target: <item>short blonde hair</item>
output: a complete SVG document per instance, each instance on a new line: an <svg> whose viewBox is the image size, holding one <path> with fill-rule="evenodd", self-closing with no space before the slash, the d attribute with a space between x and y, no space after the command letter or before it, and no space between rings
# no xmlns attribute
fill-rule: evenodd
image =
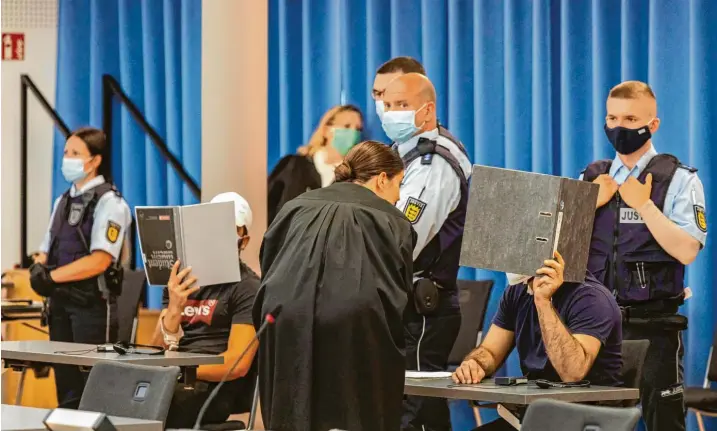
<svg viewBox="0 0 717 431"><path fill-rule="evenodd" d="M357 113L363 122L363 117L361 111L353 105L337 105L328 110L322 117L319 123L313 133L307 145L303 146L298 149L299 154L311 157L319 150L327 144L326 140L324 137L324 128L334 123L332 122L338 114L342 112L349 111Z"/></svg>
<svg viewBox="0 0 717 431"><path fill-rule="evenodd" d="M648 84L640 81L625 81L613 87L609 93L609 97L623 99L635 99L644 96L657 100L654 93Z"/></svg>

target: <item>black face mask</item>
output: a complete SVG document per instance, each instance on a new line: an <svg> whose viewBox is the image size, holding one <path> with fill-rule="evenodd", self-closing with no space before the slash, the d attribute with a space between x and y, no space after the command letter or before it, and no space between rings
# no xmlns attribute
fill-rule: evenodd
<svg viewBox="0 0 717 431"><path fill-rule="evenodd" d="M642 147L651 137L651 133L649 129L648 125L635 129L631 129L623 127L608 128L607 124L605 124L604 129L607 137L617 152L624 155L632 154Z"/></svg>

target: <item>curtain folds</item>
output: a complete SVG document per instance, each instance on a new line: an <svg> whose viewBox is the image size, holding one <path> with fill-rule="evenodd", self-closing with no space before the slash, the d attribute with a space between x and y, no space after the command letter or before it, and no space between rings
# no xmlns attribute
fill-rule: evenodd
<svg viewBox="0 0 717 431"><path fill-rule="evenodd" d="M150 1L128 0L60 0L59 8L56 109L71 129L87 125L102 128L102 75L109 74L119 81L124 90L197 182L201 181L201 0L154 0ZM111 157L113 179L133 210L136 205L167 205L188 204L198 202L127 111L115 100ZM56 133L54 144L53 196L57 197L69 187L62 177L60 166L65 139ZM151 287L147 297L149 308L161 307L161 288ZM141 257L136 255L137 263L141 266Z"/></svg>
<svg viewBox="0 0 717 431"><path fill-rule="evenodd" d="M604 134L605 99L610 88L624 79L646 80L657 94L661 127L653 140L658 151L676 154L683 163L695 166L705 187L708 210L717 203L717 84L717 2L709 0L670 1L666 0L390 0L270 0L269 170L284 155L304 144L326 108L344 102L358 105L366 116L365 137L385 141L370 94L375 68L395 55L410 55L422 61L438 92L438 116L467 147L475 163L574 177L593 159L612 157L613 151ZM695 294L681 310L690 317L690 328L685 335L686 383L701 386L715 322L717 272L714 268L717 248L712 238L688 271L688 283ZM506 279L500 274L463 268L460 277L492 278L497 281L487 316L494 313ZM514 357L503 371L513 375L520 374ZM688 418L694 429L694 417Z"/></svg>

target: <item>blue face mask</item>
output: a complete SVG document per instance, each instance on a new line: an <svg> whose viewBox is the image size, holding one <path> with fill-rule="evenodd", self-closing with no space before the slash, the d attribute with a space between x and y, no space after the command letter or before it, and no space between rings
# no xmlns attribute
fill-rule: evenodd
<svg viewBox="0 0 717 431"><path fill-rule="evenodd" d="M425 107L425 103L422 107L414 111L390 111L384 112L382 120L382 127L389 139L399 144L407 141L415 135L421 128L415 125L415 119L416 113Z"/></svg>
<svg viewBox="0 0 717 431"><path fill-rule="evenodd" d="M347 128L333 128L333 137L331 143L332 145L342 157L346 155L352 147L358 143L360 139L360 132L356 130Z"/></svg>
<svg viewBox="0 0 717 431"><path fill-rule="evenodd" d="M375 103L376 107L376 111L377 115L379 118L379 120L383 121L384 109L384 105L382 100L376 100Z"/></svg>
<svg viewBox="0 0 717 431"><path fill-rule="evenodd" d="M81 159L64 157L62 161L61 171L65 180L71 183L75 183L81 181L87 177L88 173L84 171L84 166L86 161Z"/></svg>

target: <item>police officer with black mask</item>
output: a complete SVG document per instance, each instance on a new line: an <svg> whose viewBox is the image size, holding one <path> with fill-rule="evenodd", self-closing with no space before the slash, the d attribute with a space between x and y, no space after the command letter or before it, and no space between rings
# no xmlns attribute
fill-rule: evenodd
<svg viewBox="0 0 717 431"><path fill-rule="evenodd" d="M98 344L116 341L117 328L116 299L120 292L122 279L120 257L124 248L126 256L125 235L131 224L130 210L126 202L112 184L102 175L106 141L104 132L93 128L82 128L73 132L66 142L62 164L63 177L73 186L55 201L49 228L39 252L34 258L35 262L30 269L31 286L37 293L46 298L50 339L56 341ZM76 408L84 388L85 380L78 367L63 365L54 365L58 402L61 407Z"/></svg>
<svg viewBox="0 0 717 431"><path fill-rule="evenodd" d="M623 340L648 339L650 344L643 370L641 396L643 417L650 431L685 429L685 414L683 394L683 348L681 331L687 328L687 318L678 314L678 308L690 294L684 285L685 267L694 260L706 241L707 228L704 191L695 169L681 164L677 158L668 154L657 154L650 137L659 129L656 98L647 83L628 81L615 86L609 93L605 129L607 137L617 151L615 159L592 162L583 173L583 179L600 185L588 269L615 295L623 314Z"/></svg>

